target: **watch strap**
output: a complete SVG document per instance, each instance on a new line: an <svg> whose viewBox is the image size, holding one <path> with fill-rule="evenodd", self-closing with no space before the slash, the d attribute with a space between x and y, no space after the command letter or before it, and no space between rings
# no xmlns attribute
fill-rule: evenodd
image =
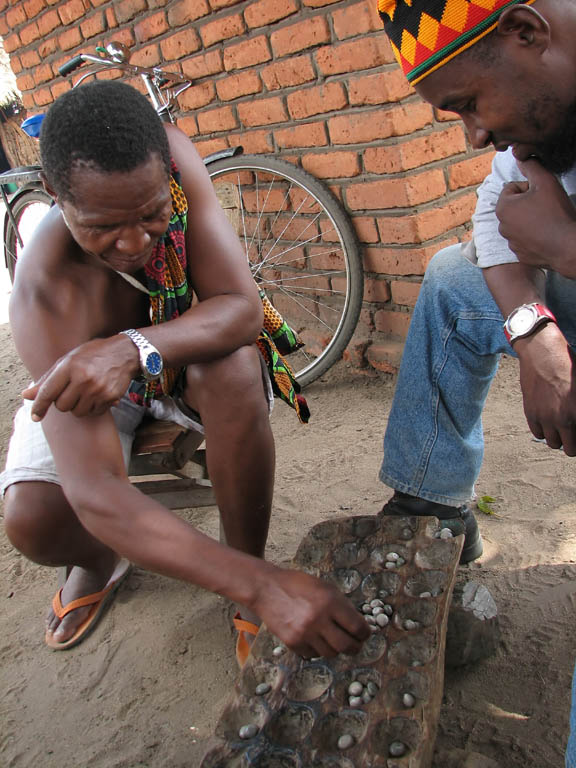
<svg viewBox="0 0 576 768"><path fill-rule="evenodd" d="M148 341L148 339L135 329L127 329L120 332L120 333L128 336L138 349L140 362L141 373L145 380L153 380L158 378L163 367L161 355L157 348ZM146 361L150 355L156 355L159 361L160 369L158 373L151 374L146 365Z"/></svg>
<svg viewBox="0 0 576 768"><path fill-rule="evenodd" d="M557 323L556 317L546 306L537 302L527 304L523 304L516 308L510 313L503 326L505 336L511 345L517 338L523 338L528 336L544 323L549 321ZM509 329L509 323L514 314L524 308L529 309L533 309L536 313L533 325L527 332L520 334L512 334Z"/></svg>

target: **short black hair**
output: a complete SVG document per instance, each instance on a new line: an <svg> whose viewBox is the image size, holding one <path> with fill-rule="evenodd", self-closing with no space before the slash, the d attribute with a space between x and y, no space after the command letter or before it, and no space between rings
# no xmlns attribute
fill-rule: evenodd
<svg viewBox="0 0 576 768"><path fill-rule="evenodd" d="M148 99L133 87L119 81L95 81L71 90L59 97L50 107L42 123L40 142L43 169L47 182L60 198L71 200L70 175L72 168L78 164L108 172L129 172L145 163L153 152L159 155L169 176L170 172L170 152L167 137L162 122Z"/></svg>

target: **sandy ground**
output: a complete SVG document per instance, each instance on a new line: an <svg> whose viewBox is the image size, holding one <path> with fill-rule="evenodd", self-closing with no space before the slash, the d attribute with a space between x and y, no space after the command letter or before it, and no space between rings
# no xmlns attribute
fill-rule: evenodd
<svg viewBox="0 0 576 768"><path fill-rule="evenodd" d="M85 643L68 653L52 653L43 645L43 619L56 585L56 573L28 562L0 537L0 768L197 768L236 675L228 606L223 599L186 585L138 570L132 573L102 624ZM491 394L485 420L488 453L477 491L495 497L498 517L478 514L486 548L482 560L463 570L492 589L500 609L503 640L497 655L482 663L447 674L438 747L473 749L497 760L501 768L561 768L567 732L570 678L575 652L572 629L576 594L576 493L573 461L532 440L522 416L515 360L504 360ZM307 390L314 417L309 427L300 426L289 409L279 403L272 417L279 455L273 523L269 543L269 558L278 563L291 559L304 532L317 522L336 515L375 514L390 494L377 480L382 438L394 384L392 380L360 377L341 367ZM0 325L0 447L4 453L21 387L28 380L15 354L7 324ZM185 517L204 531L217 536L217 517L214 509L184 511Z"/></svg>

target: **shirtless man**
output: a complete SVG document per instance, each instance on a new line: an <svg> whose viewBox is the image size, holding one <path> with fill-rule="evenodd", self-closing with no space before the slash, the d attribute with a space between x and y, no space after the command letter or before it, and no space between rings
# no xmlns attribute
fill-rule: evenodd
<svg viewBox="0 0 576 768"><path fill-rule="evenodd" d="M163 126L149 102L129 85L99 81L64 94L50 109L44 121L41 143L45 183L57 204L44 219L19 261L9 313L17 349L35 384L28 387L16 424L2 483L6 532L14 546L35 563L69 567L69 577L49 616L46 642L60 649L78 643L93 626L93 617L123 576L129 563L215 591L242 606L242 618L251 622L265 621L270 631L303 657L357 651L367 634L366 625L352 605L333 586L300 572L278 568L263 560L273 493L274 444L269 422L269 404L259 352L254 344L263 322L261 302L236 235L220 207L202 161L185 135L173 126ZM141 401L178 403L187 416L200 417L206 435L208 466L229 547L207 537L131 486L125 470L133 431L146 409ZM147 295L135 279L165 298ZM156 398L157 394L175 394L175 401ZM72 602L87 595L87 607ZM198 301L190 307L191 286Z"/></svg>

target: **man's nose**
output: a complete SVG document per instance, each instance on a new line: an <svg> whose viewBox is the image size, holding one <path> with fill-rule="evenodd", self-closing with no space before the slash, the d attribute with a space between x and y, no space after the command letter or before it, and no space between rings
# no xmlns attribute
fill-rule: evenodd
<svg viewBox="0 0 576 768"><path fill-rule="evenodd" d="M477 125L475 121L468 119L464 119L466 129L469 135L470 141L474 149L482 149L490 145L491 137L490 132Z"/></svg>
<svg viewBox="0 0 576 768"><path fill-rule="evenodd" d="M144 252L151 242L150 234L140 225L123 229L120 237L116 241L116 249L121 252L132 255L136 255Z"/></svg>

